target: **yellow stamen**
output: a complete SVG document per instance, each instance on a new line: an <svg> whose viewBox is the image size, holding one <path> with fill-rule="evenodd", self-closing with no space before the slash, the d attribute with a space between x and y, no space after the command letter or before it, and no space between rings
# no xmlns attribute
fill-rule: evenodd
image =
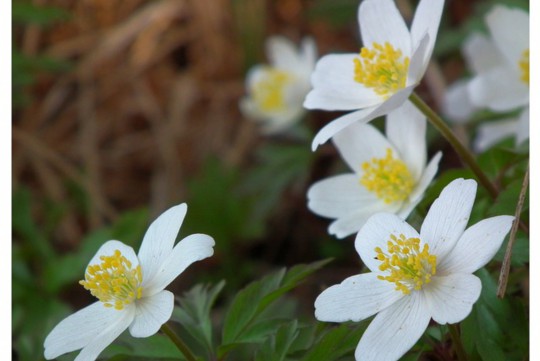
<svg viewBox="0 0 540 361"><path fill-rule="evenodd" d="M523 53L521 58L519 62L519 67L521 71L521 75L520 80L529 85L529 49L528 49L523 52Z"/></svg>
<svg viewBox="0 0 540 361"><path fill-rule="evenodd" d="M400 89L404 88L406 84L408 69L410 60L409 57L404 57L401 50L397 50L387 41L384 45L373 43L373 50L363 47L360 52L359 57L354 59L355 70L354 71L354 80L369 88L373 88L376 93L386 99Z"/></svg>
<svg viewBox="0 0 540 361"><path fill-rule="evenodd" d="M379 247L375 247L376 257L377 260L382 261L378 269L389 274L386 276L379 275L378 279L395 283L396 287L395 289L402 292L406 295L410 294L411 290L419 290L426 284L431 282L431 278L436 272L436 256L429 253L429 245L425 244L420 252L420 239L416 238L407 238L401 233L399 238L392 234L387 244L388 253L386 253Z"/></svg>
<svg viewBox="0 0 540 361"><path fill-rule="evenodd" d="M386 158L374 158L369 162L363 162L362 167L364 172L360 182L368 190L375 193L378 198L382 199L385 203L389 204L393 202L402 201L408 198L414 188L415 182L409 170L404 162L398 159L393 158L392 150L387 147Z"/></svg>
<svg viewBox="0 0 540 361"><path fill-rule="evenodd" d="M258 82L254 84L253 91L253 98L263 112L269 112L280 111L286 108L286 104L284 95L285 91L285 87L291 83L294 77L289 73L281 70L270 68L266 68L264 71L264 75Z"/></svg>
<svg viewBox="0 0 540 361"><path fill-rule="evenodd" d="M131 262L123 256L119 250L116 250L112 256L100 256L101 264L93 265L88 266L85 276L85 280L79 282L84 288L90 291L92 295L98 298L107 307L113 307L118 310L122 310L127 305L136 299L142 298L142 289L141 285L142 279L142 273L140 265L134 268Z"/></svg>

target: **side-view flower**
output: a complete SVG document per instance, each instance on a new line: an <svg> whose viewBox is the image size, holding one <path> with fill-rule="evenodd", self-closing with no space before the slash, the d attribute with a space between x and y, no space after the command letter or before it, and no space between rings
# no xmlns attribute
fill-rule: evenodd
<svg viewBox="0 0 540 361"><path fill-rule="evenodd" d="M388 114L386 118L386 137L370 124L355 123L335 135L332 139L342 157L353 172L335 176L319 181L310 187L307 194L309 209L319 215L336 219L329 227L328 232L342 238L359 231L369 217L378 212L387 212L396 214L404 220L420 201L426 189L434 178L442 155L439 151L426 166L426 119L408 100L402 106Z"/></svg>
<svg viewBox="0 0 540 361"><path fill-rule="evenodd" d="M356 122L365 123L375 118L386 114L402 105L419 83L428 65L434 46L445 0L421 0L414 16L410 31L393 0L363 0L359 7L358 19L363 46L359 54L332 54L324 56L317 62L315 70L311 77L312 89L305 99L304 106L309 109L313 109L355 111L334 120L319 131L313 140L312 149L314 150L341 130Z"/></svg>
<svg viewBox="0 0 540 361"><path fill-rule="evenodd" d="M438 199L432 205L419 232L394 214L379 213L371 217L357 235L355 245L358 254L370 272L349 277L340 284L329 287L319 295L315 302L315 315L318 320L334 322L360 321L377 314L364 333L356 349L355 356L357 360L397 360L413 346L425 331L431 319L440 324L453 324L461 321L468 316L481 291L481 280L472 273L488 263L500 247L512 224L514 216L497 216L483 220L466 229L475 197L477 184L474 180L456 179L443 189Z"/></svg>
<svg viewBox="0 0 540 361"><path fill-rule="evenodd" d="M138 255L134 252L133 248L116 240L109 241L102 245L86 268L85 279L79 283L100 300L62 320L49 334L44 343L44 354L46 359L52 359L69 352L81 349L75 360L93 360L127 328L133 337L148 337L156 333L159 329L171 316L174 305L174 294L164 289L192 263L213 255L213 247L215 243L212 237L202 234L193 234L174 244L187 210L185 203L171 208L158 217L149 227L143 239Z"/></svg>
<svg viewBox="0 0 540 361"><path fill-rule="evenodd" d="M256 65L247 73L246 82L247 96L241 99L240 108L246 116L261 123L261 131L266 134L275 134L285 130L297 122L305 112L302 104L306 95L310 89L309 78L315 66L317 54L316 45L312 38L305 38L302 42L299 50L290 40L280 36L275 36L268 39L266 45L267 56L270 60L270 65Z"/></svg>

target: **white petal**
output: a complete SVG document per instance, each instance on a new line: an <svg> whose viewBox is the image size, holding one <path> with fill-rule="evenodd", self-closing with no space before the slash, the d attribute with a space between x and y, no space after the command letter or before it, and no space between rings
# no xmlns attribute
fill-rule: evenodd
<svg viewBox="0 0 540 361"><path fill-rule="evenodd" d="M400 106L406 101L414 89L414 86L410 86L402 89L380 104L376 106L362 109L358 111L347 114L334 120L322 128L316 135L312 143L312 150L314 151L317 147L325 142L343 129L356 122L366 123L378 117L386 114Z"/></svg>
<svg viewBox="0 0 540 361"><path fill-rule="evenodd" d="M391 112L387 115L386 122L386 132L388 139L397 149L400 155L401 160L403 160L415 181L419 180L426 164L427 151L426 150L426 118L410 101L406 101L402 106Z"/></svg>
<svg viewBox="0 0 540 361"><path fill-rule="evenodd" d="M360 321L388 307L405 296L401 291L396 291L393 283L378 279L376 273L366 273L347 278L340 284L329 287L320 294L315 301L315 316L318 320L330 322Z"/></svg>
<svg viewBox="0 0 540 361"><path fill-rule="evenodd" d="M302 62L309 73L312 72L317 60L317 47L315 42L312 37L305 37L302 41L301 46L301 50Z"/></svg>
<svg viewBox="0 0 540 361"><path fill-rule="evenodd" d="M139 261L132 247L129 246L119 241L111 240L103 244L98 250L94 256L90 261L88 265L96 265L102 263L101 256L112 256L116 250L120 251L122 255L132 263L132 267L135 268L139 265Z"/></svg>
<svg viewBox="0 0 540 361"><path fill-rule="evenodd" d="M371 49L374 43L383 44L388 42L396 49L401 50L404 56L410 56L411 52L411 40L409 32L404 20L395 4L393 0L365 0L360 3L358 14L358 19L363 46Z"/></svg>
<svg viewBox="0 0 540 361"><path fill-rule="evenodd" d="M313 184L309 189L307 194L308 202L308 208L315 213L323 217L336 218L346 216L359 209L371 206L372 204L380 202L374 194L368 191L359 182L359 177L355 174L343 174L324 179Z"/></svg>
<svg viewBox="0 0 540 361"><path fill-rule="evenodd" d="M460 178L453 181L444 188L439 196L433 203L430 208L421 228L420 234L423 241L429 244L429 248L430 253L436 255L438 259L443 259L446 254L453 248L458 240L461 236L468 222L476 194L477 182L471 179L464 179Z"/></svg>
<svg viewBox="0 0 540 361"><path fill-rule="evenodd" d="M444 99L442 112L448 119L454 123L464 123L470 120L471 117L476 110L476 107L471 103L470 96L468 92L469 84L468 86L469 80L462 79L455 82L447 88Z"/></svg>
<svg viewBox="0 0 540 361"><path fill-rule="evenodd" d="M436 174L438 169L438 165L442 156L442 152L438 152L431 160L427 167L425 169L419 181L416 185L415 188L409 197L409 201L406 203L404 203L397 215L404 219L406 219L410 213L422 199L427 188L428 188Z"/></svg>
<svg viewBox="0 0 540 361"><path fill-rule="evenodd" d="M142 338L143 337L148 337L156 333L165 322L170 319L174 306L174 294L165 290L149 297L144 297L141 299L136 301L136 314L134 319L129 328L130 334L134 337Z"/></svg>
<svg viewBox="0 0 540 361"><path fill-rule="evenodd" d="M411 36L413 49L417 48L426 33L429 35L429 41L423 59L423 63L427 64L431 56L437 36L442 13L444 5L444 0L422 0L418 4L411 27Z"/></svg>
<svg viewBox="0 0 540 361"><path fill-rule="evenodd" d="M525 107L527 108L520 114L516 130L516 141L517 145L521 144L523 142L527 139L529 138L529 116L530 118L529 111L529 107Z"/></svg>
<svg viewBox="0 0 540 361"><path fill-rule="evenodd" d="M401 153L372 125L355 122L335 135L332 139L341 156L348 165L351 170L360 175L364 173L362 169L362 163L369 162L374 158L386 158L387 149L391 149L395 158L400 158Z"/></svg>
<svg viewBox="0 0 540 361"><path fill-rule="evenodd" d="M505 60L491 39L489 39L486 35L478 33L474 33L466 39L463 46L463 54L468 67L472 70L475 75L493 68L505 65Z"/></svg>
<svg viewBox="0 0 540 361"><path fill-rule="evenodd" d="M384 250L387 250L387 242L392 234L399 237L402 233L407 238L420 238L417 231L407 223L396 215L387 213L378 213L369 218L356 237L355 242L355 247L363 262L372 272L380 273L379 268L381 262L376 259L375 247L379 247Z"/></svg>
<svg viewBox="0 0 540 361"><path fill-rule="evenodd" d="M449 254L438 262L437 269L437 274L444 275L454 273L472 273L484 266L491 260L499 249L510 229L514 218L513 216L497 216L483 220L468 228L463 234Z"/></svg>
<svg viewBox="0 0 540 361"><path fill-rule="evenodd" d="M63 319L49 334L45 340L44 345L45 350L44 353L46 359L53 359L63 354L83 348L95 342L97 338L108 339L106 336L113 331L117 330L118 334L109 341L96 355L100 352L122 332L128 327L127 321L131 321L133 314L131 307L121 311L106 307L100 302L96 302Z"/></svg>
<svg viewBox="0 0 540 361"><path fill-rule="evenodd" d="M193 234L181 240L167 256L167 257L159 266L157 273L154 278L149 281L143 291L143 297L149 297L161 291L179 275L190 265L195 262L204 259L213 255L213 246L216 244L213 238L204 234Z"/></svg>
<svg viewBox="0 0 540 361"><path fill-rule="evenodd" d="M479 107L487 107L495 111L509 111L521 106L529 104L529 87L519 79L519 75L507 68L499 67L478 75L469 82L469 92L473 104Z"/></svg>
<svg viewBox="0 0 540 361"><path fill-rule="evenodd" d="M418 85L426 70L429 64L429 58L428 54L430 43L430 39L429 34L426 33L420 41L418 47L414 50L412 55L410 61L407 77L407 86L414 86Z"/></svg>
<svg viewBox="0 0 540 361"><path fill-rule="evenodd" d="M453 324L461 321L467 317L471 311L473 304L478 300L481 290L481 282L479 278L471 274L465 273L456 273L444 277L434 276L429 284L425 285L423 289L424 294L431 313L433 320L440 324L444 324L448 323Z"/></svg>
<svg viewBox="0 0 540 361"><path fill-rule="evenodd" d="M354 80L354 59L358 57L358 54L331 54L323 57L317 62L316 67L311 77L311 83L314 89L307 96L303 105L308 109L341 110L350 110L359 109L376 105L381 103L384 100L372 90L359 83Z"/></svg>
<svg viewBox="0 0 540 361"><path fill-rule="evenodd" d="M494 7L486 16L486 23L494 41L499 50L506 58L510 66L516 71L519 69L519 63L524 51L529 49L529 16L527 12L516 8L510 8L498 5Z"/></svg>
<svg viewBox="0 0 540 361"><path fill-rule="evenodd" d="M380 212L395 213L400 209L402 203L396 202L389 204L384 203L383 201L378 200L370 204L364 204L363 207L349 214L339 218L330 225L328 230L330 234L332 234L341 239L357 232L361 229L369 218L373 215Z"/></svg>
<svg viewBox="0 0 540 361"><path fill-rule="evenodd" d="M515 135L517 131L519 121L516 119L502 119L504 120L491 121L480 125L477 130L477 134L473 146L476 152L480 153L496 144L502 140Z"/></svg>
<svg viewBox="0 0 540 361"><path fill-rule="evenodd" d="M277 68L285 70L292 70L296 69L297 65L300 61L298 52L296 46L288 39L282 36L273 36L267 39L266 48L267 56L271 65Z"/></svg>
<svg viewBox="0 0 540 361"><path fill-rule="evenodd" d="M164 261L170 255L182 223L187 212L187 205L184 203L169 209L162 214L151 224L146 233L142 242L138 255L143 273L143 285L147 284L149 280L153 279Z"/></svg>
<svg viewBox="0 0 540 361"><path fill-rule="evenodd" d="M380 312L373 320L364 333L356 349L355 354L356 360L369 361L384 361L397 360L411 348L412 348L427 328L430 320L430 314L425 301L421 292L414 292L406 297L402 298L391 306Z"/></svg>

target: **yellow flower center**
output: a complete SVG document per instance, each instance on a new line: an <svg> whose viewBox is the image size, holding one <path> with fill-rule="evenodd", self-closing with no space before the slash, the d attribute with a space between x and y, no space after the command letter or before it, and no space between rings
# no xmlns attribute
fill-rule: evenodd
<svg viewBox="0 0 540 361"><path fill-rule="evenodd" d="M253 93L253 98L263 112L270 112L283 110L286 106L284 93L285 87L292 82L293 77L290 73L277 69L269 68L264 70L264 77L254 84Z"/></svg>
<svg viewBox="0 0 540 361"><path fill-rule="evenodd" d="M410 59L408 57L404 57L401 50L397 50L387 41L384 45L373 43L373 50L363 47L360 52L359 57L354 59L355 70L354 71L354 80L369 88L373 88L376 93L386 99L400 89L405 88Z"/></svg>
<svg viewBox="0 0 540 361"><path fill-rule="evenodd" d="M413 178L409 170L403 161L394 158L391 149L387 147L386 158L372 158L371 162L363 162L362 167L364 172L360 182L369 191L375 193L377 197L381 199L388 204L398 201L402 201L408 198L414 187L415 183Z"/></svg>
<svg viewBox="0 0 540 361"><path fill-rule="evenodd" d="M426 243L420 251L420 239L416 238L407 238L402 234L398 237L392 234L387 243L387 254L379 247L375 247L376 257L381 263L378 269L389 274L386 276L379 275L378 279L395 283L397 291L401 291L406 295L410 294L411 290L420 290L424 284L430 283L432 277L436 272L436 256L429 253L429 247Z"/></svg>
<svg viewBox="0 0 540 361"><path fill-rule="evenodd" d="M520 80L529 85L529 48L522 53L522 56L519 62L519 67L521 71L521 75Z"/></svg>
<svg viewBox="0 0 540 361"><path fill-rule="evenodd" d="M90 291L92 295L98 298L107 307L113 307L118 310L122 310L127 305L136 299L141 298L142 292L141 281L142 283L142 273L140 265L134 268L131 262L123 256L119 250L116 250L112 256L100 256L101 264L93 265L88 266L85 276L85 280L79 282L84 288Z"/></svg>

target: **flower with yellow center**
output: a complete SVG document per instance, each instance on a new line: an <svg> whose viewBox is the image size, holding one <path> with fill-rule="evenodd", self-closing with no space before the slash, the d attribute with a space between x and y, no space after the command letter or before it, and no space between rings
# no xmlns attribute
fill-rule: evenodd
<svg viewBox="0 0 540 361"><path fill-rule="evenodd" d="M445 98L444 114L451 120L455 122L464 122L469 120L475 111L486 108L496 112L507 112L522 108L521 114L515 118L503 119L481 124L478 129L477 137L474 141L474 148L480 153L503 139L514 136L518 145L529 138L529 17L528 13L520 9L497 5L488 12L485 19L489 31L488 35L475 33L466 40L462 51L468 67L473 74L472 78L468 80L461 80L449 87Z"/></svg>
<svg viewBox="0 0 540 361"><path fill-rule="evenodd" d="M360 321L376 315L364 333L356 349L355 355L357 360L370 361L387 361L398 360L415 344L425 331L431 319L440 324L458 323L468 316L481 291L481 281L473 273L491 260L501 245L513 222L514 216L497 216L483 220L466 229L476 193L476 182L472 180L457 179L444 188L439 197L431 206L419 233L399 217L388 213L378 213L368 220L357 235L355 245L358 254L370 272L349 277L340 284L329 287L319 295L315 302L315 315L318 320L332 322Z"/></svg>
<svg viewBox="0 0 540 361"><path fill-rule="evenodd" d="M299 120L305 112L302 103L309 89L309 78L314 68L316 59L316 46L311 38L305 38L302 42L299 50L291 41L283 37L275 36L269 38L266 43L267 53L270 63L266 65L257 65L250 69L246 78L246 89L248 94L240 102L240 108L246 117L261 123L261 129L264 134L275 134L286 130Z"/></svg>
<svg viewBox="0 0 540 361"><path fill-rule="evenodd" d="M49 334L44 343L44 354L46 359L52 359L69 352L81 349L76 361L92 361L128 327L132 337L148 337L156 333L159 329L171 316L174 305L174 295L169 291L163 289L194 262L213 255L214 240L209 236L202 234L190 235L174 245L179 230L187 211L187 204L181 204L166 211L151 224L143 240L137 256L132 247L115 240L109 241L102 245L87 267L84 280L79 283L99 300L62 320Z"/></svg>
<svg viewBox="0 0 540 361"><path fill-rule="evenodd" d="M383 211L394 213L405 219L418 203L436 174L441 156L440 152L435 155L430 162L426 164L426 119L408 100L402 106L388 114L386 120L386 137L374 127L368 124L356 123L335 135L333 141L342 157L353 172L334 176L317 182L310 187L307 194L309 209L320 216L337 219L329 225L328 232L342 238L358 232L369 217L377 212Z"/></svg>
<svg viewBox="0 0 540 361"><path fill-rule="evenodd" d="M445 0L420 0L410 30L408 28L393 0L363 0L359 6L358 19L363 46L359 53L325 55L319 60L311 77L312 89L308 94L304 102L304 107L311 109L354 111L332 121L319 131L312 142L313 151L341 130L356 122L366 123L375 118L387 114L404 103L421 80L426 69L433 50Z"/></svg>

